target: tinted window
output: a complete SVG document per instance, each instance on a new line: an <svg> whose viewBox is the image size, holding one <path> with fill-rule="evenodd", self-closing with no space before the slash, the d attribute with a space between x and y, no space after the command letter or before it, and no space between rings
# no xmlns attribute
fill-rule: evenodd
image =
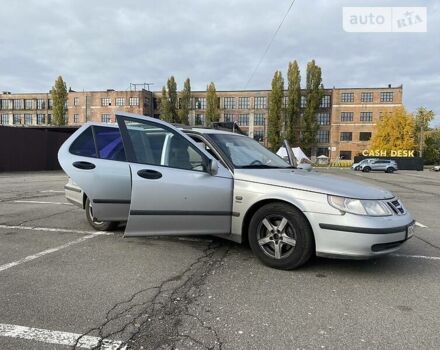
<svg viewBox="0 0 440 350"><path fill-rule="evenodd" d="M92 131L91 127L88 127L72 144L70 147L70 153L81 156L90 157L97 157L96 152Z"/></svg>
<svg viewBox="0 0 440 350"><path fill-rule="evenodd" d="M106 127L94 126L94 128L99 157L103 159L116 160L121 161L125 161L125 154L121 136L118 128L112 128Z"/></svg>

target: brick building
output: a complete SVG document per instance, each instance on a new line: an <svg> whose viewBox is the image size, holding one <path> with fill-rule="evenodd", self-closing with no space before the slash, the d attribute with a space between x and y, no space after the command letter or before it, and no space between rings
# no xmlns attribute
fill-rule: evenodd
<svg viewBox="0 0 440 350"><path fill-rule="evenodd" d="M388 87L382 88L341 88L325 89L316 117L320 128L318 132L316 147L313 153L317 156L323 154L335 158L350 159L366 148L373 133L376 122L385 113L402 106L402 87ZM142 89L137 91L117 91L113 90L80 92L69 91L66 120L68 125L80 125L88 121L114 122L114 112L123 111L152 116L160 118L159 110L161 93ZM242 91L217 91L218 103L220 109L221 121L236 121L249 136L261 142L265 142L267 131L267 123L269 90L246 90ZM0 97L0 124L9 125L45 125L51 122L52 112L52 102L50 94L46 93L12 94L5 91ZM206 91L193 91L191 101L189 117L190 124L203 126L205 122L206 98ZM306 104L303 97L302 108ZM287 104L287 97L283 103Z"/></svg>

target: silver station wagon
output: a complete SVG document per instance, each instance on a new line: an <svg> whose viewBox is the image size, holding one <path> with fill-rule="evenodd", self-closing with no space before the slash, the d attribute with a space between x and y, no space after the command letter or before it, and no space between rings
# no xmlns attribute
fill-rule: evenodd
<svg viewBox="0 0 440 350"><path fill-rule="evenodd" d="M97 229L108 229L116 223L126 221L125 236L190 235L216 235L239 243L247 241L255 255L264 263L274 268L293 269L303 264L314 254L327 257L368 258L396 251L414 233L414 221L400 200L388 191L371 185L313 171L304 171L293 166L249 137L220 130L199 128L178 128L159 120L128 113L116 113L117 125L87 123L75 132L61 147L58 155L61 166L71 179L66 186L66 197L84 208L91 224Z"/></svg>

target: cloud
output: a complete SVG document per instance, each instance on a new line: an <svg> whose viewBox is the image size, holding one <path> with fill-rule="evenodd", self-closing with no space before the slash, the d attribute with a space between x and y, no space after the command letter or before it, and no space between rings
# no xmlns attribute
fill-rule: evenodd
<svg viewBox="0 0 440 350"><path fill-rule="evenodd" d="M2 34L0 38L0 89L17 92L49 90L56 76L61 74L72 88L78 90L127 89L130 82L154 82L153 88L158 91L172 73L181 86L185 77L190 77L193 89L203 89L213 80L219 90L243 89L274 31L290 4L290 0L275 1L263 0L222 1L190 0L177 1L129 0L125 1L45 0L5 1L1 9ZM440 55L440 6L436 0L421 1L417 0L371 0L361 3L357 0L311 1L297 0L266 56L248 87L252 89L269 89L274 70L281 69L285 75L289 60L298 59L304 75L307 62L314 58L323 70L324 85L328 87L404 85L404 104L412 111L422 104L440 114L440 74L437 62ZM345 33L342 28L342 6L428 6L428 33ZM440 115L435 122L440 124Z"/></svg>

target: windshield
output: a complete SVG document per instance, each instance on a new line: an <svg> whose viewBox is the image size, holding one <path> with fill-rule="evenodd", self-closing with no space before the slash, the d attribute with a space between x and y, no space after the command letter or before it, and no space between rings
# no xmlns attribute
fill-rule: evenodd
<svg viewBox="0 0 440 350"><path fill-rule="evenodd" d="M210 134L210 136L214 142L218 145L233 164L235 168L291 168L291 166L281 158L267 149L256 141L248 137L230 134Z"/></svg>

